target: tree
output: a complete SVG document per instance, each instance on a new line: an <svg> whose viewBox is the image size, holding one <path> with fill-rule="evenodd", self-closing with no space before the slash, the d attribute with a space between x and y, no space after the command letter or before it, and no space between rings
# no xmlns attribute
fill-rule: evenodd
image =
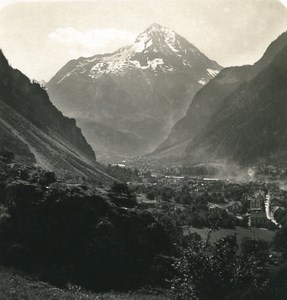
<svg viewBox="0 0 287 300"><path fill-rule="evenodd" d="M129 195L130 193L130 192L126 183L114 182L111 188L111 191L117 194L122 194Z"/></svg>
<svg viewBox="0 0 287 300"><path fill-rule="evenodd" d="M189 193L183 193L185 194L181 195L180 200L181 203L186 205L190 205L192 201L191 197Z"/></svg>
<svg viewBox="0 0 287 300"><path fill-rule="evenodd" d="M263 255L265 260L266 258L267 260L268 252L270 246L268 242L263 240L256 240L249 238L243 238L242 242L241 243L241 249L243 254L250 255L255 254L259 256L259 255Z"/></svg>
<svg viewBox="0 0 287 300"><path fill-rule="evenodd" d="M284 254L285 258L287 255L287 226L283 226L281 229L277 230L273 239L273 244L276 249L285 253Z"/></svg>
<svg viewBox="0 0 287 300"><path fill-rule="evenodd" d="M261 299L262 291L266 285L266 275L264 271L265 262L259 259L255 255L237 254L238 246L235 236L228 236L216 242L213 247L208 241L200 241L197 239L191 240L188 247L178 247L179 254L173 265L174 271L174 276L171 282L171 288L177 299L233 299L231 298L240 299ZM258 298L252 298L249 294L244 298L243 293L250 290L258 296Z"/></svg>
<svg viewBox="0 0 287 300"><path fill-rule="evenodd" d="M285 226L287 223L287 210L282 209L278 209L278 211L277 209L274 215L276 221L283 226Z"/></svg>
<svg viewBox="0 0 287 300"><path fill-rule="evenodd" d="M148 192L146 195L147 199L152 200L156 199L155 198L155 196L153 192Z"/></svg>
<svg viewBox="0 0 287 300"><path fill-rule="evenodd" d="M174 195L174 191L170 188L165 187L161 192L161 196L163 201L170 201Z"/></svg>

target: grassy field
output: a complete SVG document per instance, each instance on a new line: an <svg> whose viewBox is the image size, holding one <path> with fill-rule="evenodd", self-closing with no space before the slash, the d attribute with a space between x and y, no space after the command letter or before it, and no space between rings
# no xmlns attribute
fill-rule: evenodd
<svg viewBox="0 0 287 300"><path fill-rule="evenodd" d="M257 240L264 240L268 242L271 242L275 234L275 231L267 230L268 229L254 228L249 228L237 227L234 229L222 229L214 231L211 232L210 237L210 242L214 242L228 235L236 235L238 243L240 244L243 238L249 238ZM190 226L185 228L184 229L184 235L187 235L194 232L198 233L202 238L202 239L206 239L208 232L208 228L206 228L198 229Z"/></svg>
<svg viewBox="0 0 287 300"><path fill-rule="evenodd" d="M118 293L112 292L99 294L82 291L77 287L72 285L66 290L57 288L43 282L35 281L25 276L21 275L13 270L0 267L0 300L50 300L54 299L67 300L168 300L172 298L164 296L148 295L149 294L131 292L127 293Z"/></svg>

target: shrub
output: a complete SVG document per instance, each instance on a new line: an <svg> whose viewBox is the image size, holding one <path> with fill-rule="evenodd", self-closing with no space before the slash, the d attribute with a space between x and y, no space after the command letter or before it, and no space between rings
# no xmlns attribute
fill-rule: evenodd
<svg viewBox="0 0 287 300"><path fill-rule="evenodd" d="M213 246L207 241L204 242L197 239L192 239L188 246L189 247L179 248L179 254L173 265L174 269L174 276L171 282L171 287L176 299L227 299L228 296L240 294L244 289L251 289L260 295L267 284L267 280L264 272L265 261L257 258L253 253L237 254L238 247L235 236L229 236L220 240ZM241 298L244 299L251 299L249 298Z"/></svg>

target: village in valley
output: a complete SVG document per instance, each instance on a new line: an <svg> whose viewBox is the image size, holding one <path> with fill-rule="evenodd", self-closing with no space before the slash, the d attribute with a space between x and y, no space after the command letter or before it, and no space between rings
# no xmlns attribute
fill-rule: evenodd
<svg viewBox="0 0 287 300"><path fill-rule="evenodd" d="M245 169L246 176L242 178L243 170L225 178L207 170L201 166L196 168L188 166L178 166L150 168L147 162L138 161L134 166L138 167L137 176L128 182L129 188L136 196L138 206L147 209L156 216L168 216L180 230L182 236L187 237L194 233L198 233L203 238L209 238L215 241L227 235L235 234L239 240L248 239L262 240L271 243L277 230L281 225L286 215L287 201L287 191L284 185L286 181L286 169L271 165L252 167ZM125 161L120 164L117 164L113 167L124 169L129 164ZM240 178L236 175L240 174Z"/></svg>

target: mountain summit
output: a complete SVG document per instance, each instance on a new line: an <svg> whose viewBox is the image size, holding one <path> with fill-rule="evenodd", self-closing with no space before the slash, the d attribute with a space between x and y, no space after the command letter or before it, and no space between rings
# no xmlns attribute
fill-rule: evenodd
<svg viewBox="0 0 287 300"><path fill-rule="evenodd" d="M210 64L210 60L195 47L185 39L172 30L166 27L164 27L155 23L150 26L142 33L138 35L133 45L120 49L117 54L121 53L125 59L133 63L135 67L142 69L151 69L156 72L170 72L182 68L187 69L192 67L196 67L198 63L207 62L205 63ZM207 72L211 75L216 75L220 67L214 61L211 67L214 69L208 69ZM173 58L172 61L168 59Z"/></svg>
<svg viewBox="0 0 287 300"><path fill-rule="evenodd" d="M216 75L221 67L215 62L211 61L194 46L185 39L170 29L154 23L143 32L137 36L135 42L131 45L120 49L110 54L98 55L88 58L79 58L79 64L72 71L65 74L57 83L59 83L72 75L77 73L84 74L89 70L88 76L94 80L104 75L124 75L126 72L134 70L142 70L151 71L155 74L172 72L178 70L182 71L184 70L188 72L191 69L201 72L202 64L206 64L208 68L204 69L205 73L200 80L200 84L204 85L210 78Z"/></svg>
<svg viewBox="0 0 287 300"><path fill-rule="evenodd" d="M153 24L138 36L133 44L119 49L112 53L100 54L87 58L81 58L68 62L47 84L49 95L56 106L69 116L76 118L85 135L100 157L100 153L106 153L107 157L144 154L152 150L166 137L174 123L183 117L194 94L221 70L221 66L208 58L184 38L170 29L157 24Z"/></svg>

